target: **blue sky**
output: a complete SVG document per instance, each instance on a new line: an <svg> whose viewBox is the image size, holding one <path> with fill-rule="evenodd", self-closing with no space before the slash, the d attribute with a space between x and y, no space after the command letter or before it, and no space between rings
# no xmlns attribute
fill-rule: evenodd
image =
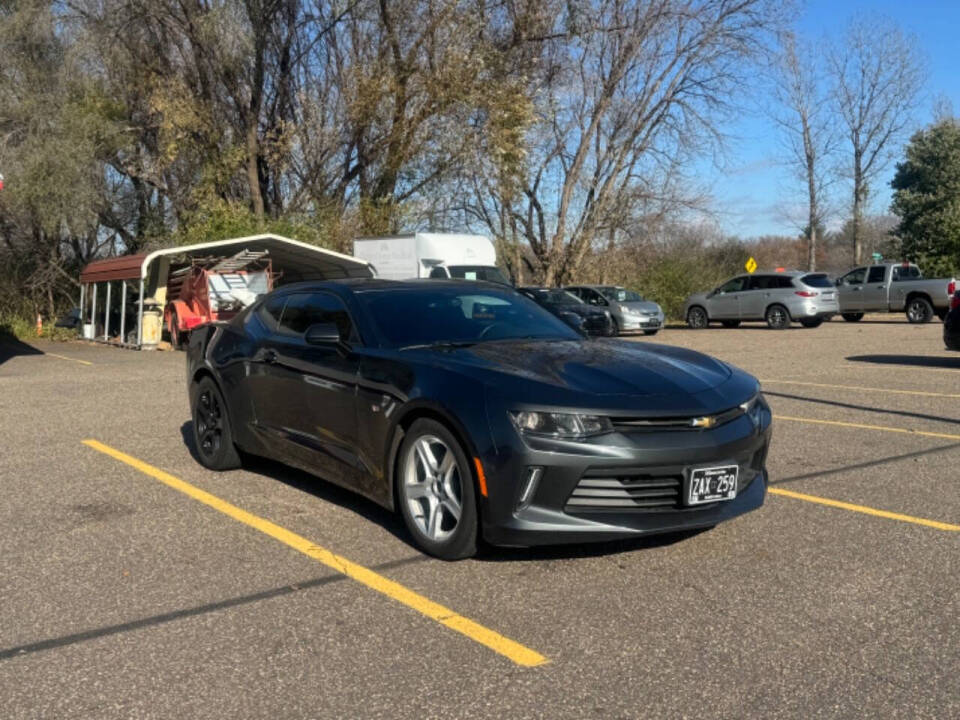
<svg viewBox="0 0 960 720"><path fill-rule="evenodd" d="M758 108L744 114L742 119L726 129L734 138L728 148L723 169L710 168L702 179L711 184L720 226L724 232L748 238L766 234L795 234L800 228L791 207L802 208L803 189L783 165L781 144L770 120ZM925 54L929 75L912 126L918 128L932 121L935 98L941 97L951 101L955 113L960 113L960 39L956 33L960 28L960 3L955 0L913 0L908 3L889 0L807 0L796 28L799 34L812 39L840 32L850 16L862 11L877 12L890 17L906 31L916 35ZM889 182L894 170L892 163L880 181L875 185L871 208L874 212L886 212L890 202ZM835 209L829 223L830 228L838 226L846 217L849 191L841 181L833 190Z"/></svg>

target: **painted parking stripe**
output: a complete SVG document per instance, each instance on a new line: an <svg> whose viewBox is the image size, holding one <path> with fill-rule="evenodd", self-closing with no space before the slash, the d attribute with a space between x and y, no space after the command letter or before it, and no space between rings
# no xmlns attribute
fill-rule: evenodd
<svg viewBox="0 0 960 720"><path fill-rule="evenodd" d="M953 440L960 440L960 435L956 434L942 433L901 428L828 420L780 415L772 415L775 420L843 427L912 435L926 437L941 438Z"/></svg>
<svg viewBox="0 0 960 720"><path fill-rule="evenodd" d="M49 352L45 352L44 354L52 357L64 360L72 361L78 363L89 366L93 364L92 362L88 361L61 355L54 353Z"/></svg>
<svg viewBox="0 0 960 720"><path fill-rule="evenodd" d="M960 532L960 525L953 524L891 512L869 507L801 493L780 488L768 488L769 493L782 496L814 503L846 510L903 522L924 526L946 531Z"/></svg>
<svg viewBox="0 0 960 720"><path fill-rule="evenodd" d="M313 543L309 540L263 518L259 517L144 462L95 440L87 439L82 442L89 447L128 465L178 491L310 557L328 567L396 601L506 657L518 665L529 667L539 666L549 662L547 658L533 650L469 619L411 590L400 584Z"/></svg>
<svg viewBox="0 0 960 720"><path fill-rule="evenodd" d="M960 398L960 394L956 393L942 393L930 392L859 386L852 386L836 384L829 384L803 381L781 380L774 380L766 379L761 381L761 384L786 384L802 386L835 389L841 389L862 392L881 392L887 394L895 394L928 397Z"/></svg>

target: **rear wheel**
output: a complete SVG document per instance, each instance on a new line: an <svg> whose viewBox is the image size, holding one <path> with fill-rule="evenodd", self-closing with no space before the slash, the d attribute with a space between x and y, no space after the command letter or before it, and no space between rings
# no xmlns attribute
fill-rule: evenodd
<svg viewBox="0 0 960 720"><path fill-rule="evenodd" d="M737 320L723 320L722 324L724 328L731 328L729 329L738 328L740 325L741 321Z"/></svg>
<svg viewBox="0 0 960 720"><path fill-rule="evenodd" d="M858 322L864 317L864 313L860 312L848 312L842 314L843 319L848 322Z"/></svg>
<svg viewBox="0 0 960 720"><path fill-rule="evenodd" d="M820 326L823 322L823 318L807 318L800 320L801 325L806 328L815 328Z"/></svg>
<svg viewBox="0 0 960 720"><path fill-rule="evenodd" d="M418 546L429 554L448 560L461 559L475 555L477 543L477 513L473 474L467 457L459 442L445 426L431 419L424 418L414 422L405 436L398 455L397 496L403 520Z"/></svg>
<svg viewBox="0 0 960 720"><path fill-rule="evenodd" d="M241 466L240 457L234 443L225 401L218 387L210 377L205 377L193 385L191 401L193 420L193 434L198 458L205 467L219 471L234 469Z"/></svg>
<svg viewBox="0 0 960 720"><path fill-rule="evenodd" d="M786 329L790 326L791 321L789 313L784 306L777 304L769 307L765 313L765 317L768 327L779 330Z"/></svg>
<svg viewBox="0 0 960 720"><path fill-rule="evenodd" d="M708 327L709 321L706 311L701 306L694 306L688 310L687 317L687 324L692 329L702 329Z"/></svg>
<svg viewBox="0 0 960 720"><path fill-rule="evenodd" d="M933 306L926 298L918 296L910 299L907 304L906 311L906 317L910 323L918 324L927 323L932 319L934 312Z"/></svg>

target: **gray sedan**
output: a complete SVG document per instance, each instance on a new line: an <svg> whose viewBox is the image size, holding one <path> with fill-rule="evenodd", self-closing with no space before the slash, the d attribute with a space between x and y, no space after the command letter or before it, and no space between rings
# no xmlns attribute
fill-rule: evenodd
<svg viewBox="0 0 960 720"><path fill-rule="evenodd" d="M737 327L741 321L764 320L771 329L783 329L789 327L792 321L797 321L805 327L815 327L839 312L836 288L826 274L790 271L736 276L711 292L692 295L686 302L684 313L689 327L696 329L705 328L713 321L719 321L726 327Z"/></svg>
<svg viewBox="0 0 960 720"><path fill-rule="evenodd" d="M617 286L595 285L570 286L565 289L581 298L585 303L608 310L614 323L614 335L629 331L641 331L646 335L654 335L663 327L665 318L663 311L657 303L645 299L636 292Z"/></svg>

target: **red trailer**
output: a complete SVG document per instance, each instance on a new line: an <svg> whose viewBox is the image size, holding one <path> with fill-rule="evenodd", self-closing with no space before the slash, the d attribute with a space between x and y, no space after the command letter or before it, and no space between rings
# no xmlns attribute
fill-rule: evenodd
<svg viewBox="0 0 960 720"><path fill-rule="evenodd" d="M167 283L167 301L164 310L164 324L169 333L170 341L174 348L185 347L190 331L206 322L229 320L263 294L273 290L275 278L267 251L252 251L244 250L230 257L192 258L189 265L171 271Z"/></svg>

